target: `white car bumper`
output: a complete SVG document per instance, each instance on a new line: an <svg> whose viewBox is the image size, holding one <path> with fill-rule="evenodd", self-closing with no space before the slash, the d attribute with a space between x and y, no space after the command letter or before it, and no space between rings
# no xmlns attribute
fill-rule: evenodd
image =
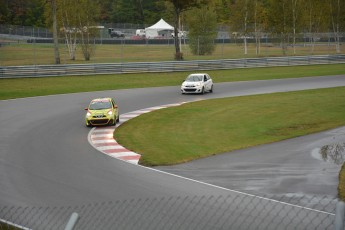
<svg viewBox="0 0 345 230"><path fill-rule="evenodd" d="M182 86L181 88L181 92L184 93L202 93L203 87L204 86Z"/></svg>

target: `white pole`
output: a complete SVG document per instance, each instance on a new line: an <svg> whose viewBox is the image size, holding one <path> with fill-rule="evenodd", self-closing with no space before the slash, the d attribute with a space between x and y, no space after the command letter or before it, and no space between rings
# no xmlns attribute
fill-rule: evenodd
<svg viewBox="0 0 345 230"><path fill-rule="evenodd" d="M74 212L74 214L73 212L65 228L65 230L73 230L79 218L79 215L78 214Z"/></svg>
<svg viewBox="0 0 345 230"><path fill-rule="evenodd" d="M335 225L334 229L337 230L342 230L344 229L345 215L345 203L343 201L339 201L336 206L336 212L335 221Z"/></svg>
<svg viewBox="0 0 345 230"><path fill-rule="evenodd" d="M179 25L178 34L177 35L179 40L180 52L182 53L181 36L179 38L179 34L181 30L181 25L180 14L179 16Z"/></svg>

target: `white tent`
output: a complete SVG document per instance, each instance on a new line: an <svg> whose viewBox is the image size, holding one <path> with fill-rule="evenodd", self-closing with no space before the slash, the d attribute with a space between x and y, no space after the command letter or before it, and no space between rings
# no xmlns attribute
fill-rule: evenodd
<svg viewBox="0 0 345 230"><path fill-rule="evenodd" d="M174 30L174 28L162 19L160 19L157 23L149 27L145 28L145 30L146 38L153 39L151 38L160 37L165 37L169 38Z"/></svg>

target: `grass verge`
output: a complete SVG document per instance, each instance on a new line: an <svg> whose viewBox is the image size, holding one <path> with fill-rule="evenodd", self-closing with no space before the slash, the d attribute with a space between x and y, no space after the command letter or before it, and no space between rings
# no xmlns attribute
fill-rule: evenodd
<svg viewBox="0 0 345 230"><path fill-rule="evenodd" d="M180 85L182 81L190 72L174 72L172 73L149 73L129 74L107 75L79 76L50 77L42 78L1 79L0 80L0 100L27 97L82 92L110 90L149 87L172 86ZM241 69L207 71L216 83L223 82L262 80L305 77L312 76L334 75L345 74L345 64L335 64L333 65L295 66L287 67L273 67L263 68Z"/></svg>
<svg viewBox="0 0 345 230"><path fill-rule="evenodd" d="M157 111L148 114L144 114L137 118L133 119L116 129L115 136L120 143L132 150L142 154L141 163L150 166L176 164L211 155L262 144L269 143L345 125L345 87L302 91L297 92L281 93L209 100L185 104L180 106Z"/></svg>
<svg viewBox="0 0 345 230"><path fill-rule="evenodd" d="M339 180L338 191L339 199L340 199L345 202L345 163L344 163L339 174Z"/></svg>
<svg viewBox="0 0 345 230"><path fill-rule="evenodd" d="M175 52L174 44L171 39L169 43L156 45L152 44L138 45L126 44L126 40L121 44L101 44L95 45L95 49L91 57L91 61L85 61L80 47L77 47L76 60L70 60L68 50L65 45L60 44L59 48L61 64L78 64L99 63L113 63L136 62L169 61L173 60ZM229 43L217 44L213 53L209 55L194 55L190 50L188 45L182 44L183 56L185 60L204 60L227 59L249 58L268 57L278 57L283 55L294 56L321 55L329 55L336 54L336 50L334 44L330 44L326 45L322 43L312 46L304 46L303 42L293 48L288 46L284 54L282 49L279 44L261 43L260 54L256 53L256 46L252 43L248 43L247 50L247 54L244 54L243 41L239 40L237 44ZM24 43L12 42L14 43L4 42L4 45L0 47L0 66L33 65L54 64L54 48L53 44L33 43ZM340 49L344 55L344 49L342 46Z"/></svg>
<svg viewBox="0 0 345 230"><path fill-rule="evenodd" d="M20 230L20 229L13 226L12 226L5 224L4 224L0 222L0 229L13 230Z"/></svg>

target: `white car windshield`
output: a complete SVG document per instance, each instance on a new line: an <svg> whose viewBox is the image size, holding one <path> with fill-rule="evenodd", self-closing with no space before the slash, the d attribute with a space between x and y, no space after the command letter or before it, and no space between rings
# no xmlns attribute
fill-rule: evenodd
<svg viewBox="0 0 345 230"><path fill-rule="evenodd" d="M203 80L203 76L201 75L189 75L186 80L188 82L198 82Z"/></svg>

